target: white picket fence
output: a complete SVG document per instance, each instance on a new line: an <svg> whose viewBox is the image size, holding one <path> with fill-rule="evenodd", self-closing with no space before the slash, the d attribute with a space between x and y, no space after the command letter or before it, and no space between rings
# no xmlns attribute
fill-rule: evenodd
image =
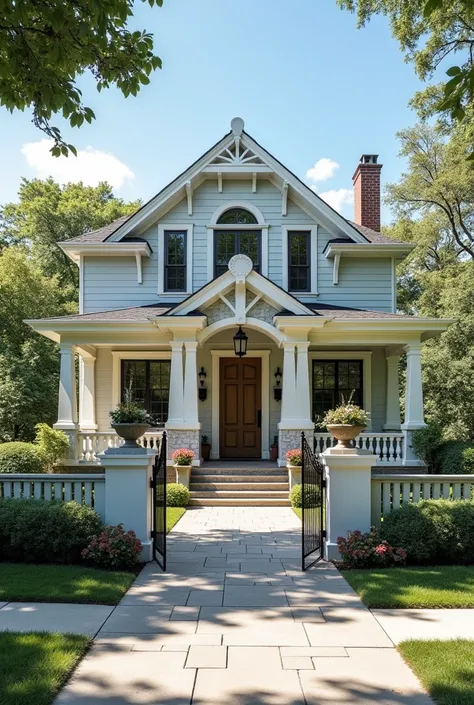
<svg viewBox="0 0 474 705"><path fill-rule="evenodd" d="M423 499L463 499L467 500L474 499L474 475L464 475L390 474L373 474L371 485L371 523L376 527L380 526L383 516L404 504L417 502Z"/></svg>
<svg viewBox="0 0 474 705"><path fill-rule="evenodd" d="M93 509L103 518L105 517L105 474L6 474L0 476L0 498L35 498L47 501L57 500L64 501L74 501L79 504L87 506Z"/></svg>
<svg viewBox="0 0 474 705"><path fill-rule="evenodd" d="M82 432L78 433L77 446L77 459L81 462L95 463L98 462L98 455L110 448L116 448L121 446L125 442L113 431L111 432L94 432L86 433ZM160 444L163 431L149 431L137 441L142 447L149 448L158 448Z"/></svg>
<svg viewBox="0 0 474 705"><path fill-rule="evenodd" d="M355 439L354 443L355 447L371 451L378 456L376 465L401 465L404 457L404 452L403 443L404 439L403 434L399 433L381 432L363 432ZM337 440L328 433L314 432L314 446L315 452L320 453L336 444Z"/></svg>

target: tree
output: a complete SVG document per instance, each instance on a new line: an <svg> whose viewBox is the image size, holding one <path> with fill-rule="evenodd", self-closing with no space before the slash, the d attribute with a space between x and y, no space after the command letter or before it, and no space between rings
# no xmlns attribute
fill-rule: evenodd
<svg viewBox="0 0 474 705"><path fill-rule="evenodd" d="M424 81L431 79L442 62L449 57L457 56L459 65L450 67L447 71L447 78L436 91L429 90L425 97L430 105L430 112L447 113L459 120L464 119L466 107L472 104L474 85L474 0L337 0L338 5L357 14L358 27L364 26L374 14L383 14L389 18L392 33L397 40L408 61L414 64L417 75Z"/></svg>
<svg viewBox="0 0 474 705"><path fill-rule="evenodd" d="M95 187L85 186L81 183L70 183L62 186L50 178L45 180L22 180L18 196L18 202L10 203L0 208L0 243L6 246L19 245L28 247L35 261L39 263L43 273L48 276L57 276L64 298L71 301L77 301L78 268L56 244L80 236L87 232L97 229L124 215L133 213L140 205L140 201L128 202L114 196L111 187L106 183L102 183Z"/></svg>
<svg viewBox="0 0 474 705"><path fill-rule="evenodd" d="M35 424L41 421L53 423L57 409L58 371L58 352L53 342L36 334L23 320L29 318L38 318L72 313L72 305L64 303L58 276L46 276L25 247L12 247L4 249L0 256L0 441L19 440L32 440Z"/></svg>
<svg viewBox="0 0 474 705"><path fill-rule="evenodd" d="M161 67L161 61L153 52L153 36L145 31L131 31L126 27L133 16L133 0L50 0L44 3L33 0L3 0L0 4L0 103L10 111L32 108L34 125L54 139L53 155L76 153L75 148L63 140L60 130L51 124L51 116L61 114L74 127L80 127L85 121L91 123L95 116L93 111L83 103L82 94L76 84L76 79L88 71L95 79L98 91L115 85L126 96L137 95L142 85L149 84L151 71ZM162 6L162 0L146 0L150 6Z"/></svg>

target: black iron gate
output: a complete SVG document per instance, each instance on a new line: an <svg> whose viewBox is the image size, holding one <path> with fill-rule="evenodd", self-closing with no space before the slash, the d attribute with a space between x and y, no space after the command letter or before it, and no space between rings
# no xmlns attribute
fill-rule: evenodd
<svg viewBox="0 0 474 705"><path fill-rule="evenodd" d="M151 483L152 493L153 528L152 532L154 555L155 559L164 572L166 569L166 483L167 461L167 443L166 432L163 433L159 451L155 458Z"/></svg>
<svg viewBox="0 0 474 705"><path fill-rule="evenodd" d="M325 490L324 469L316 454L312 450L303 432L301 436L302 470L301 481L302 485L302 570L304 571L324 556L325 520Z"/></svg>

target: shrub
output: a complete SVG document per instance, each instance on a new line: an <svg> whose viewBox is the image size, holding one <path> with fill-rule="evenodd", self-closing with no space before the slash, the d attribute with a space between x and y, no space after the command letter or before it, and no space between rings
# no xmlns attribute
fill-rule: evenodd
<svg viewBox="0 0 474 705"><path fill-rule="evenodd" d="M305 508L314 508L320 506L321 502L320 490L318 486L313 484L305 485ZM303 493L301 484L297 484L291 489L289 497L292 507L297 508L302 508Z"/></svg>
<svg viewBox="0 0 474 705"><path fill-rule="evenodd" d="M174 451L171 457L178 466L187 466L191 465L193 459L195 454L191 449L181 448Z"/></svg>
<svg viewBox="0 0 474 705"><path fill-rule="evenodd" d="M367 533L362 533L358 530L354 531L348 531L346 537L337 537L337 543L341 558L345 566L351 568L365 568L381 566L385 567L389 567L397 565L402 565L406 562L407 554L403 548L395 548L386 541L382 539L377 531L373 530Z"/></svg>
<svg viewBox="0 0 474 705"><path fill-rule="evenodd" d="M441 499L437 500L424 500L415 504L404 505L385 516L381 528L381 536L390 543L403 546L407 553L407 561L412 564L429 564L470 563L474 562L474 502L463 500L456 501Z"/></svg>
<svg viewBox="0 0 474 705"><path fill-rule="evenodd" d="M444 443L442 431L439 425L430 422L426 427L415 430L412 434L412 444L413 450L417 457L422 460L429 469L434 473L436 462L436 455Z"/></svg>
<svg viewBox="0 0 474 705"><path fill-rule="evenodd" d="M175 483L172 483L167 486L167 506L174 507L185 507L189 504L190 498L190 492L188 488L184 485Z"/></svg>
<svg viewBox="0 0 474 705"><path fill-rule="evenodd" d="M290 465L297 466L302 466L302 454L301 449L297 448L293 449L287 451L286 456L287 461Z"/></svg>
<svg viewBox="0 0 474 705"><path fill-rule="evenodd" d="M57 462L67 457L70 445L68 437L64 431L53 429L48 424L40 423L35 426L36 433L35 442L37 446L45 455L47 459L49 470Z"/></svg>
<svg viewBox="0 0 474 705"><path fill-rule="evenodd" d="M9 442L0 445L0 473L42 473L46 472L48 465L48 460L43 450L34 444L23 442Z"/></svg>
<svg viewBox="0 0 474 705"><path fill-rule="evenodd" d="M440 449L438 453L436 464L436 472L443 474L463 474L474 473L474 444L462 441L446 441Z"/></svg>
<svg viewBox="0 0 474 705"><path fill-rule="evenodd" d="M89 543L93 536L101 531L103 524L98 514L90 508L78 505L74 502L45 501L38 499L0 499L0 558L4 560L40 563L80 563L81 552Z"/></svg>
<svg viewBox="0 0 474 705"><path fill-rule="evenodd" d="M139 561L141 553L142 547L141 541L137 538L135 532L131 530L125 532L122 524L115 526L105 526L99 535L94 536L86 548L81 551L82 558L98 567L110 570L126 570L133 569Z"/></svg>

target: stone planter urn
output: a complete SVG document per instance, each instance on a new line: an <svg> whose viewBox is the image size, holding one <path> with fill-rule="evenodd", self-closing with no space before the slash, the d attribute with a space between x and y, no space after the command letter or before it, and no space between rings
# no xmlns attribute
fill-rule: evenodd
<svg viewBox="0 0 474 705"><path fill-rule="evenodd" d="M353 447L352 441L364 430L365 426L348 424L328 424L327 429L331 434L331 435L338 440L336 448L343 449L352 449Z"/></svg>
<svg viewBox="0 0 474 705"><path fill-rule="evenodd" d="M123 446L125 448L131 448L135 449L139 447L137 440L151 427L146 423L112 423L111 425L117 434L119 436L124 439L125 442Z"/></svg>
<svg viewBox="0 0 474 705"><path fill-rule="evenodd" d="M293 465L287 464L288 475L289 485L290 491L296 484L301 484L302 478L302 465Z"/></svg>
<svg viewBox="0 0 474 705"><path fill-rule="evenodd" d="M177 484L182 484L189 488L191 471L192 467L191 465L181 465L175 464L176 480Z"/></svg>

